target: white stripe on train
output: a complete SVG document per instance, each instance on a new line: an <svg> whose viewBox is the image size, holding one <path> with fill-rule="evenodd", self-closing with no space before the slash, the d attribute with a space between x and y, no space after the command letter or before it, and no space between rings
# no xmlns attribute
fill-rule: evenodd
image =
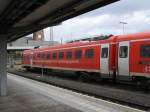
<svg viewBox="0 0 150 112"><path fill-rule="evenodd" d="M43 68L55 69L64 70L68 70L77 71L81 71L94 72L100 73L100 70L94 69L83 69L71 68L57 67L44 66ZM134 72L130 72L130 76L144 76L148 78L150 78L150 73L140 73ZM34 66L36 65L32 66L33 67L37 67L42 68L42 66L36 66L38 65ZM23 65L25 66L29 66L31 65L25 64ZM111 71L111 73L112 73L112 72Z"/></svg>
<svg viewBox="0 0 150 112"><path fill-rule="evenodd" d="M70 68L64 67L66 68L62 67L57 67L45 66L41 67L43 66L33 65L35 66L31 66L34 67L45 68L54 69L65 70L78 71L84 71L91 72L95 72L99 73L100 71L101 70L93 69L84 69L74 68ZM24 66L30 66L31 67L30 65L24 64Z"/></svg>

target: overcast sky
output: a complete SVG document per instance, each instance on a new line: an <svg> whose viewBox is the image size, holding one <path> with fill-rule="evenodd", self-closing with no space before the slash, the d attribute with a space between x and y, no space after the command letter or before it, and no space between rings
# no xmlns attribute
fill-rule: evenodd
<svg viewBox="0 0 150 112"><path fill-rule="evenodd" d="M54 33L54 40L58 41L62 40L60 39L62 38L64 42L70 40L86 37L104 34L121 34L123 33L123 29L121 23L120 25L120 21L123 21L127 23L125 26L125 33L131 33L145 31L150 31L150 0L122 0L120 1L106 6L87 13L82 15L66 21L62 23L63 24L55 27L53 27ZM45 40L49 40L49 28L46 28L44 31L45 36Z"/></svg>

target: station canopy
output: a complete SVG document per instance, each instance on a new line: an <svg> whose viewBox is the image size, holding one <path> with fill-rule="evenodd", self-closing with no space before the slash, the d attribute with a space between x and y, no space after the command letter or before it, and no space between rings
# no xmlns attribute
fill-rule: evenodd
<svg viewBox="0 0 150 112"><path fill-rule="evenodd" d="M95 9L109 4L115 2L119 0L0 0L0 35L2 35L6 36L8 42L29 34L47 27L57 25L66 20L74 17L87 12Z"/></svg>

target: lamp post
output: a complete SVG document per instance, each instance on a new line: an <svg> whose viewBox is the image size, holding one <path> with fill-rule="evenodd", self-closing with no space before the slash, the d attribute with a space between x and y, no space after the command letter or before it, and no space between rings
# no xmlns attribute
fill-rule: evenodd
<svg viewBox="0 0 150 112"><path fill-rule="evenodd" d="M123 35L125 32L125 25L128 23L121 21L120 20L120 24L122 24L123 30Z"/></svg>
<svg viewBox="0 0 150 112"><path fill-rule="evenodd" d="M53 46L53 27L49 27L50 29L50 42Z"/></svg>

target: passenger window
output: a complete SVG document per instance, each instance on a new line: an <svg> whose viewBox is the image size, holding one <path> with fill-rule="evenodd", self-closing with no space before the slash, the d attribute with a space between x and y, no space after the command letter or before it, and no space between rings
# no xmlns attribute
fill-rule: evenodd
<svg viewBox="0 0 150 112"><path fill-rule="evenodd" d="M42 54L40 53L39 57L40 56L39 58L42 59Z"/></svg>
<svg viewBox="0 0 150 112"><path fill-rule="evenodd" d="M64 57L64 52L59 52L59 59L63 59Z"/></svg>
<svg viewBox="0 0 150 112"><path fill-rule="evenodd" d="M72 52L71 51L67 51L66 53L66 57L67 59L71 59L72 57Z"/></svg>
<svg viewBox="0 0 150 112"><path fill-rule="evenodd" d="M45 53L42 53L41 57L42 55L42 57L40 58L45 59Z"/></svg>
<svg viewBox="0 0 150 112"><path fill-rule="evenodd" d="M24 59L27 60L27 56L24 56Z"/></svg>
<svg viewBox="0 0 150 112"><path fill-rule="evenodd" d="M36 54L33 54L33 59L36 59Z"/></svg>
<svg viewBox="0 0 150 112"><path fill-rule="evenodd" d="M94 55L94 50L92 49L87 49L85 52L85 57L88 58L92 58Z"/></svg>
<svg viewBox="0 0 150 112"><path fill-rule="evenodd" d="M39 58L40 58L40 53L36 56Z"/></svg>
<svg viewBox="0 0 150 112"><path fill-rule="evenodd" d="M107 58L108 56L108 48L102 48L101 57L102 58Z"/></svg>
<svg viewBox="0 0 150 112"><path fill-rule="evenodd" d="M82 51L81 50L77 50L75 53L75 59L77 59L81 58Z"/></svg>
<svg viewBox="0 0 150 112"><path fill-rule="evenodd" d="M56 59L57 57L57 53L53 53L53 59Z"/></svg>
<svg viewBox="0 0 150 112"><path fill-rule="evenodd" d="M47 59L50 59L50 52L48 52L47 57Z"/></svg>
<svg viewBox="0 0 150 112"><path fill-rule="evenodd" d="M27 55L27 59L29 62L30 59L29 55Z"/></svg>
<svg viewBox="0 0 150 112"><path fill-rule="evenodd" d="M144 58L150 58L150 44L143 44L142 46L141 44L140 51L140 56Z"/></svg>
<svg viewBox="0 0 150 112"><path fill-rule="evenodd" d="M127 58L128 56L128 46L120 46L119 57L122 58Z"/></svg>

